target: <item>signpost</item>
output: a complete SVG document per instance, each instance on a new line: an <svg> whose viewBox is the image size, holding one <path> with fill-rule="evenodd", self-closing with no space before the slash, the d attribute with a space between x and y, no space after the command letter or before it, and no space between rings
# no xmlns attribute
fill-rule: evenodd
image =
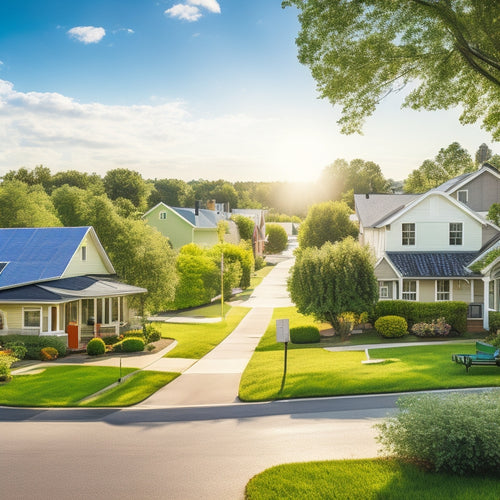
<svg viewBox="0 0 500 500"><path fill-rule="evenodd" d="M287 347L290 340L289 319L277 319L276 322L276 341L284 343L284 369L281 387L280 392L283 390L285 383L287 367Z"/></svg>

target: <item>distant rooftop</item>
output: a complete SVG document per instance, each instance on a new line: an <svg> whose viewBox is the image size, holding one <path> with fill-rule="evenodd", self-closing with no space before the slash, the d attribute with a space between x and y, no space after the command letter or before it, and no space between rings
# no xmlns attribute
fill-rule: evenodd
<svg viewBox="0 0 500 500"><path fill-rule="evenodd" d="M356 211L361 224L365 227L374 227L379 222L403 208L409 203L420 196L420 194L356 194L354 195Z"/></svg>

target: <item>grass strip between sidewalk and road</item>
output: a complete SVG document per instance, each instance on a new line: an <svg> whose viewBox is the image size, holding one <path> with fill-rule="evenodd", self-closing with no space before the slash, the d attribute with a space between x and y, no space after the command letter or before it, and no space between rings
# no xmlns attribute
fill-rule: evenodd
<svg viewBox="0 0 500 500"><path fill-rule="evenodd" d="M92 407L122 407L137 404L144 400L180 375L179 373L152 371L139 371L119 384L93 399L81 403L79 406Z"/></svg>
<svg viewBox="0 0 500 500"><path fill-rule="evenodd" d="M121 373L119 367L100 367L78 366L48 366L39 373L14 375L11 382L0 385L0 405L24 407L75 407L79 406L94 407L106 407L127 406L139 403L181 374L176 373L149 371L139 371L135 368L122 368ZM93 399L79 403L81 400L106 388L118 381L120 374L124 377L134 371L138 372L125 379L119 384Z"/></svg>
<svg viewBox="0 0 500 500"><path fill-rule="evenodd" d="M440 389L500 386L499 367L473 367L467 374L464 367L451 361L451 355L455 353L475 353L474 342L455 343L440 345L381 348L369 350L370 357L386 360L379 364L362 364L366 358L365 351L330 352L324 349L322 344L289 344L287 373L284 389L280 392L283 373L284 357L283 344L276 343L275 320L287 316L290 320L290 328L308 320L297 313L294 308L274 309L273 319L244 372L240 381L239 396L243 401L260 401L292 398L399 392Z"/></svg>
<svg viewBox="0 0 500 500"><path fill-rule="evenodd" d="M276 499L291 500L317 500L321 499L342 500L374 500L378 499L391 500L443 500L452 498L482 500L497 500L500 486L500 479L491 477L462 477L439 473L427 472L414 465L391 459L379 458L378 459L346 460L285 464L271 468L252 478L246 488L246 500L272 500Z"/></svg>
<svg viewBox="0 0 500 500"><path fill-rule="evenodd" d="M249 308L241 307L232 307L224 320L216 323L154 323L155 327L160 330L163 338L172 338L177 340L178 344L175 348L167 353L164 357L195 359L200 359L208 353L232 332L250 310Z"/></svg>

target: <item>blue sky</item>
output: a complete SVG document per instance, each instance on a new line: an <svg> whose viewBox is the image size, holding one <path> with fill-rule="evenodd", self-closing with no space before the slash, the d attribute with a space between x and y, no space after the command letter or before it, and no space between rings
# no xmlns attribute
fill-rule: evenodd
<svg viewBox="0 0 500 500"><path fill-rule="evenodd" d="M309 70L298 63L294 41L299 28L295 9L282 9L280 0L82 0L76 3L59 0L1 0L0 13L0 175L9 170L43 164L55 171L73 169L103 174L111 168L124 167L139 171L146 178L257 180L315 180L323 168L337 158L361 158L377 162L386 176L402 180L413 169L455 140L461 143L473 155L483 141L497 153L499 148L479 126L461 126L458 122L459 111L421 112L400 109L401 96L391 96L366 123L363 136L342 136L336 123L339 113L327 101L319 100Z"/></svg>

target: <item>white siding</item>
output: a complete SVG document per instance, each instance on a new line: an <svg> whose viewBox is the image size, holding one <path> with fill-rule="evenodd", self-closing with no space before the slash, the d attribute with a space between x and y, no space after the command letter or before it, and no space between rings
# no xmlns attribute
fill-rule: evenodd
<svg viewBox="0 0 500 500"><path fill-rule="evenodd" d="M102 259L93 240L87 235L82 241L77 251L71 260L63 276L64 277L80 276L90 274L110 274ZM86 261L82 260L81 246L87 246L86 255Z"/></svg>
<svg viewBox="0 0 500 500"><path fill-rule="evenodd" d="M426 198L391 224L391 230L386 232L386 251L473 251L480 250L482 243L482 225L468 214L441 196L434 195ZM463 245L449 245L449 223L463 223ZM402 245L402 223L415 223L415 245Z"/></svg>
<svg viewBox="0 0 500 500"><path fill-rule="evenodd" d="M386 242L386 232L385 228L364 228L362 244L369 245L374 252L377 260L383 256L385 248Z"/></svg>

